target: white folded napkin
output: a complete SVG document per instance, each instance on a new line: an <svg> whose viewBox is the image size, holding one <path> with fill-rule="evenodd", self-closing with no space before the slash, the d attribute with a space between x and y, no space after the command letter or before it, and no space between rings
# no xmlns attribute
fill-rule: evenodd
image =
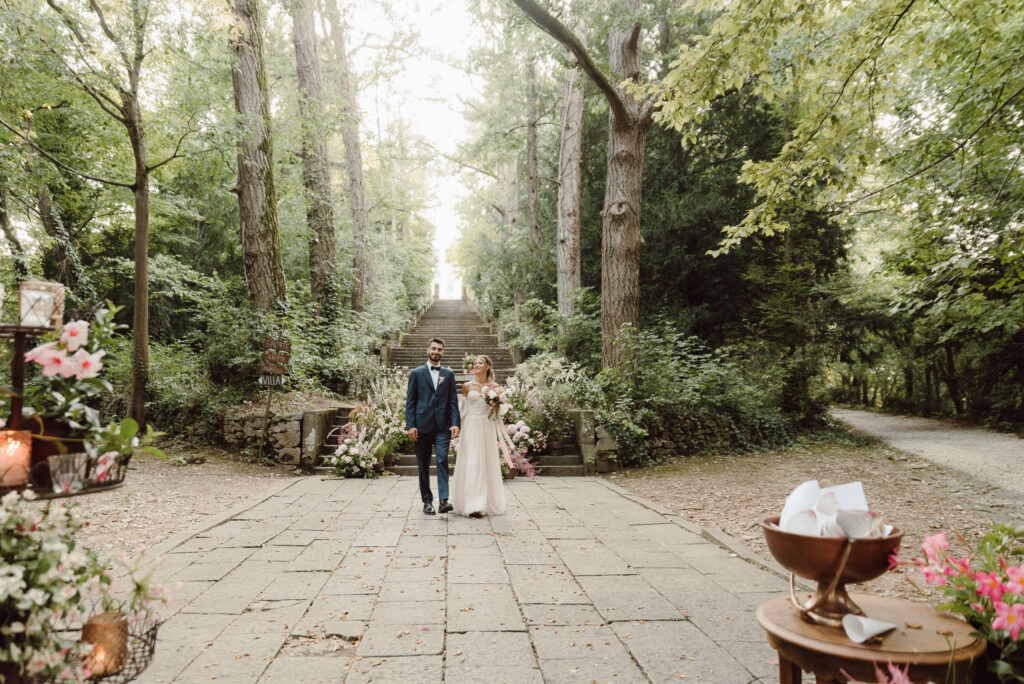
<svg viewBox="0 0 1024 684"><path fill-rule="evenodd" d="M847 637L852 641L859 644L864 642L873 637L895 629L898 625L871 618L852 614L847 614L842 619L842 624Z"/></svg>

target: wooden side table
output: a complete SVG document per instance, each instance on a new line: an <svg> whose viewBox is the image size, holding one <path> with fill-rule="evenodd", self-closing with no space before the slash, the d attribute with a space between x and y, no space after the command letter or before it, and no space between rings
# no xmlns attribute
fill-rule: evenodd
<svg viewBox="0 0 1024 684"><path fill-rule="evenodd" d="M818 684L829 684L851 681L841 670L857 681L876 681L874 670L876 662L883 671L890 662L902 668L909 666L909 678L915 682L953 682L969 684L980 670L979 658L985 649L986 642L971 635L972 629L967 623L952 616L936 612L932 607L898 599L856 594L853 599L870 617L897 624L898 628L881 636L880 643L857 644L849 640L841 628L823 626L804 621L786 596L763 603L757 611L757 620L766 631L769 644L779 652L780 684L800 684L803 670L813 673ZM956 671L947 679L947 672L951 659Z"/></svg>

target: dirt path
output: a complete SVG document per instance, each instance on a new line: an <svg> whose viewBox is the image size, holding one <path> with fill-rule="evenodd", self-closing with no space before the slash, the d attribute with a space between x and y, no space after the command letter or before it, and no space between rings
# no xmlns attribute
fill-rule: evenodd
<svg viewBox="0 0 1024 684"><path fill-rule="evenodd" d="M889 415L873 412L837 408L832 410L832 414L858 432L883 440L893 447L916 455L935 463L963 473L968 476L1024 497L1024 440L1010 434L1000 433L980 427L965 426L934 419Z"/></svg>

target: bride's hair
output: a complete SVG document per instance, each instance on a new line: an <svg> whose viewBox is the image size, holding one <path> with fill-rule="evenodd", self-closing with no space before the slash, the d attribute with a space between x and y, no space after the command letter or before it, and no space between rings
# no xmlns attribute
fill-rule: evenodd
<svg viewBox="0 0 1024 684"><path fill-rule="evenodd" d="M484 355L477 355L475 359L482 359L486 365L487 373L487 381L491 382L495 381L495 377L492 368L492 361L488 356Z"/></svg>

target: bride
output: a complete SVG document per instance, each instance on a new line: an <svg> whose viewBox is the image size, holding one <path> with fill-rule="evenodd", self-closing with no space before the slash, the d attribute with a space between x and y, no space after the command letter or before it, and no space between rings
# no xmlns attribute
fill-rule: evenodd
<svg viewBox="0 0 1024 684"><path fill-rule="evenodd" d="M505 499L499 460L499 441L505 434L501 421L491 415L489 405L481 393L486 386L495 384L491 360L485 355L476 356L473 368L474 380L465 383L462 388L463 399L460 403L461 431L450 501L456 514L473 517L505 514Z"/></svg>

